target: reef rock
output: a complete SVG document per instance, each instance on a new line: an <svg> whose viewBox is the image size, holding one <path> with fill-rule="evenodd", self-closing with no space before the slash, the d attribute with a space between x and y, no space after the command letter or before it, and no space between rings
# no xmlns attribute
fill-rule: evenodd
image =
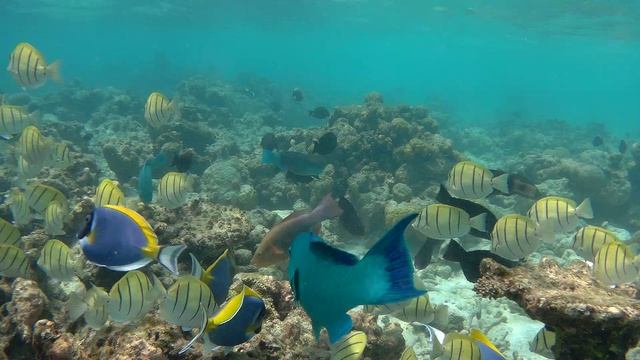
<svg viewBox="0 0 640 360"><path fill-rule="evenodd" d="M8 311L13 321L17 328L18 333L25 339L29 339L32 334L32 328L43 312L46 308L48 301L47 297L40 289L35 281L17 278L12 285L12 296L11 301L8 305Z"/></svg>

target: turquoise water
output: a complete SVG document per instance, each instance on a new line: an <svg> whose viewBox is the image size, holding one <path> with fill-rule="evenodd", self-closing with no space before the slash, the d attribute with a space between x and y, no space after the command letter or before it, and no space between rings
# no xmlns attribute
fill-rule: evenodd
<svg viewBox="0 0 640 360"><path fill-rule="evenodd" d="M228 1L25 1L4 1L0 8L0 46L8 54L18 41L30 41L50 59L63 59L65 79L77 79L89 86L112 85L146 93L154 88L169 92L189 74L202 73L233 79L240 73L252 73L270 80L285 93L293 86L302 87L314 102L333 105L357 102L369 91L378 90L389 103L429 104L446 110L456 122L485 124L517 114L524 119L561 119L575 123L604 122L617 134L637 133L640 127L640 70L640 2L634 1L488 1ZM0 78L0 89L19 90L8 75Z"/></svg>

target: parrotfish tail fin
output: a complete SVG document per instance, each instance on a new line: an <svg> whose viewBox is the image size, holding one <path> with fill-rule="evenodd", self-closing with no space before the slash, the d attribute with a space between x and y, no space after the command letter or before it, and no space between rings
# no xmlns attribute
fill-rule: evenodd
<svg viewBox="0 0 640 360"><path fill-rule="evenodd" d="M467 252L461 244L456 241L452 239L447 246L445 252L443 256L445 260L459 262L464 258Z"/></svg>
<svg viewBox="0 0 640 360"><path fill-rule="evenodd" d="M487 213L482 213L470 219L470 223L471 227L478 230L483 232L487 231L486 227L487 221Z"/></svg>
<svg viewBox="0 0 640 360"><path fill-rule="evenodd" d="M282 167L279 154L275 153L273 150L264 148L266 149L263 149L262 160L262 164L272 164L282 169Z"/></svg>
<svg viewBox="0 0 640 360"><path fill-rule="evenodd" d="M48 78L57 83L61 83L63 82L63 78L61 74L60 67L61 69L61 61L59 60L52 63L47 66L47 74Z"/></svg>
<svg viewBox="0 0 640 360"><path fill-rule="evenodd" d="M178 353L180 355L184 353L190 349L193 345L204 333L206 329L208 320L206 311L201 302L200 304L200 309L199 311L202 316L201 321L199 332L182 348L180 350Z"/></svg>
<svg viewBox="0 0 640 360"><path fill-rule="evenodd" d="M201 265L193 253L189 253L191 260L192 265L191 268L191 275L199 279L202 277L203 269Z"/></svg>
<svg viewBox="0 0 640 360"><path fill-rule="evenodd" d="M591 219L594 217L590 198L586 198L576 209L575 212L576 216L577 216L584 219Z"/></svg>
<svg viewBox="0 0 640 360"><path fill-rule="evenodd" d="M179 245L167 246L160 249L158 256L158 262L168 269L172 273L177 275L178 273L177 260L181 253L185 250L187 246L183 244Z"/></svg>
<svg viewBox="0 0 640 360"><path fill-rule="evenodd" d="M335 318L330 320L326 325L330 343L332 345L338 342L347 335L352 330L353 326L352 320L350 316L346 314L341 314Z"/></svg>
<svg viewBox="0 0 640 360"><path fill-rule="evenodd" d="M323 197L323 198L319 204L314 208L310 215L313 223L319 223L327 219L333 218L337 217L341 215L343 211L342 209L332 196L330 192Z"/></svg>
<svg viewBox="0 0 640 360"><path fill-rule="evenodd" d="M414 286L414 270L411 257L406 245L403 234L407 226L419 215L415 213L402 219L382 237L357 265L359 267L364 267L370 278L383 283L378 285L379 291L371 291L363 303L375 305L398 302L423 295L425 291L417 290ZM385 263L381 265L381 259Z"/></svg>
<svg viewBox="0 0 640 360"><path fill-rule="evenodd" d="M68 314L70 322L74 322L78 319L87 311L88 307L82 296L77 293L74 292L70 293L68 302L66 304L68 310Z"/></svg>
<svg viewBox="0 0 640 360"><path fill-rule="evenodd" d="M549 221L544 221L539 223L536 229L536 234L543 242L551 244L555 241L555 235L553 226L551 222Z"/></svg>
<svg viewBox="0 0 640 360"><path fill-rule="evenodd" d="M509 184L510 174L506 173L504 173L498 176L497 176L492 179L492 186L499 191L504 194L511 194L511 190L509 186Z"/></svg>

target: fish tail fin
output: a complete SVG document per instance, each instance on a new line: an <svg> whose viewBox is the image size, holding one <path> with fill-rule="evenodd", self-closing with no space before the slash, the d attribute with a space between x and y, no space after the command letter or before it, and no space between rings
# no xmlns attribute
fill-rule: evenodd
<svg viewBox="0 0 640 360"><path fill-rule="evenodd" d="M68 311L69 321L74 322L82 316L88 309L88 307L82 296L74 292L70 293L68 302L66 304Z"/></svg>
<svg viewBox="0 0 640 360"><path fill-rule="evenodd" d="M544 242L550 244L554 242L555 240L555 235L553 226L551 222L547 221L544 221L539 223L536 229L536 235Z"/></svg>
<svg viewBox="0 0 640 360"><path fill-rule="evenodd" d="M414 270L411 258L404 239L404 232L407 226L418 216L414 213L404 218L397 223L373 246L357 266L364 268L366 275L381 283L376 286L377 290L370 291L364 303L373 305L397 302L423 295L425 291L417 290L414 286Z"/></svg>
<svg viewBox="0 0 640 360"><path fill-rule="evenodd" d="M461 244L454 240L450 240L449 244L447 245L446 250L444 254L444 258L449 261L453 261L458 262L462 260L467 252Z"/></svg>
<svg viewBox="0 0 640 360"><path fill-rule="evenodd" d="M581 218L587 219L591 219L594 217L590 198L587 198L583 200L583 201L575 210L575 215L576 215Z"/></svg>
<svg viewBox="0 0 640 360"><path fill-rule="evenodd" d="M158 254L158 262L165 267L174 274L178 274L177 260L181 253L186 249L186 245L183 244L179 245L166 246L161 248Z"/></svg>
<svg viewBox="0 0 640 360"><path fill-rule="evenodd" d="M36 110L28 115L28 118L27 116L30 125L33 125L40 121L40 120L42 116L41 112L38 110Z"/></svg>
<svg viewBox="0 0 640 360"><path fill-rule="evenodd" d="M344 313L343 313L334 318L327 322L327 330L329 337L330 344L332 345L336 343L346 336L353 329L353 325L352 320L350 316Z"/></svg>
<svg viewBox="0 0 640 360"><path fill-rule="evenodd" d="M173 99L170 103L169 105L172 110L174 114L174 119L176 120L180 120L182 116L181 107L179 102L175 99Z"/></svg>
<svg viewBox="0 0 640 360"><path fill-rule="evenodd" d="M52 63L47 66L47 74L49 78L53 81L57 83L61 83L63 82L63 78L60 71L61 67L61 61L59 60Z"/></svg>
<svg viewBox="0 0 640 360"><path fill-rule="evenodd" d="M487 213L482 213L470 219L470 224L472 228L485 232L487 227L486 225L487 221Z"/></svg>
<svg viewBox="0 0 640 360"><path fill-rule="evenodd" d="M509 185L510 174L506 173L500 175L493 178L492 181L492 186L499 191L504 194L511 194L510 188Z"/></svg>
<svg viewBox="0 0 640 360"><path fill-rule="evenodd" d="M337 217L341 215L343 211L342 209L332 196L330 192L323 197L320 203L316 206L310 215L313 219L313 223L319 223L327 219L333 218Z"/></svg>
<svg viewBox="0 0 640 360"><path fill-rule="evenodd" d="M191 275L199 279L201 279L201 278L203 274L203 269L201 265L194 254L193 253L189 253L191 260L192 264L191 269Z"/></svg>
<svg viewBox="0 0 640 360"><path fill-rule="evenodd" d="M263 149L262 160L262 164L272 164L278 166L279 166L280 162L280 157L274 152L270 149Z"/></svg>

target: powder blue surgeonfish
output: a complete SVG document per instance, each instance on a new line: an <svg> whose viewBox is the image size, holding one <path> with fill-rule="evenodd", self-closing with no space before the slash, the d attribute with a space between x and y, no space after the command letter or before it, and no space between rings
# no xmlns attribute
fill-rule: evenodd
<svg viewBox="0 0 640 360"><path fill-rule="evenodd" d="M246 286L243 286L242 292L233 297L223 304L215 315L207 319L204 309L201 309L202 318L201 331L186 345L180 350L179 354L186 352L198 338L204 335L205 343L204 348L206 352L218 346L227 347L232 347L244 343L260 332L262 327L262 322L266 313L266 307L264 302L258 293Z"/></svg>
<svg viewBox="0 0 640 360"><path fill-rule="evenodd" d="M413 267L403 234L405 229L418 214L412 214L401 220L380 239L361 260L351 254L330 246L317 236L311 233L300 234L294 241L290 249L291 255L288 272L290 284L295 296L311 319L314 333L317 339L323 327L327 329L331 345L334 344L350 332L352 328L352 320L346 312L359 305L378 305L398 302L423 295L424 291L417 290L414 286Z"/></svg>
<svg viewBox="0 0 640 360"><path fill-rule="evenodd" d="M228 256L228 250L224 250L226 251L213 263L204 271L196 257L191 253L192 266L191 275L199 279L203 282L208 285L214 297L216 304L220 305L225 302L231 285L233 281L234 271L231 261Z"/></svg>
<svg viewBox="0 0 640 360"><path fill-rule="evenodd" d="M97 265L106 267L116 271L128 271L140 268L152 261L156 260L174 274L177 274L177 259L186 246L180 245L162 247L158 246L158 238L149 224L141 215L130 209L121 206L111 205L96 208L86 217L84 227L78 234L81 247L87 259Z"/></svg>

